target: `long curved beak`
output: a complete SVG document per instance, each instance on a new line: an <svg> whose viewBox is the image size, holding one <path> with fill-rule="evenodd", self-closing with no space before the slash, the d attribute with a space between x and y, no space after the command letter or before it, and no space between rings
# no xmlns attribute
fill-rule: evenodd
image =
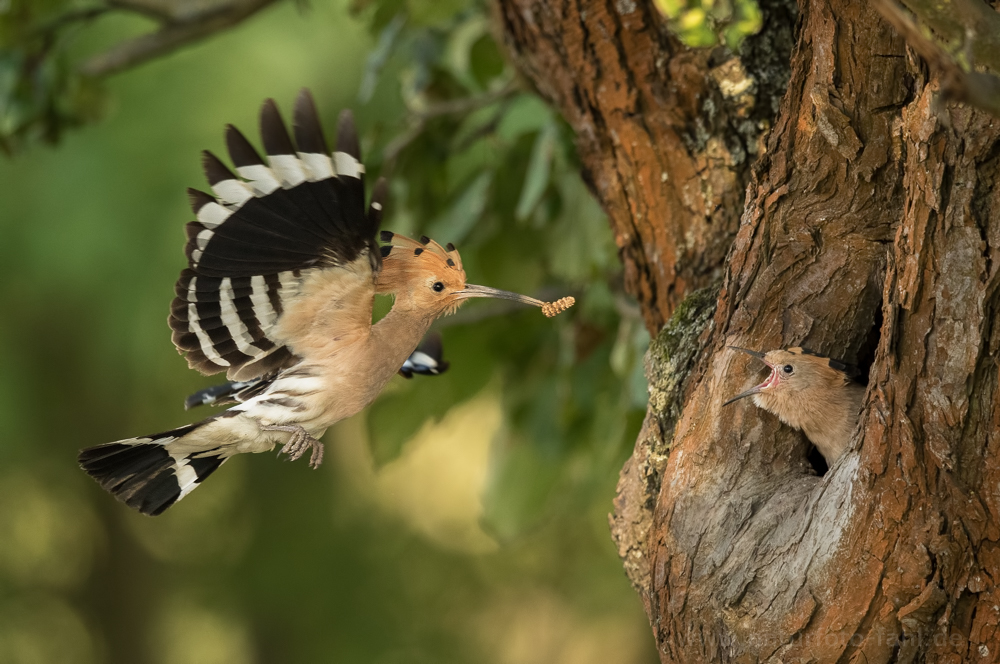
<svg viewBox="0 0 1000 664"><path fill-rule="evenodd" d="M765 382L735 396L726 401L723 406L728 405L736 401L753 395L759 393L768 381ZM773 365L766 360L764 353L734 346L727 346L731 349L740 351L752 356L765 364L769 367L773 369Z"/></svg>
<svg viewBox="0 0 1000 664"><path fill-rule="evenodd" d="M571 307L575 302L574 297L565 297L551 303L542 301L522 294L467 283L464 289L454 293L460 299L475 298L479 297L509 300L540 307L545 317L552 317Z"/></svg>
<svg viewBox="0 0 1000 664"><path fill-rule="evenodd" d="M735 350L740 351L752 356L770 366L773 366L765 360L765 355L763 352L754 351L740 347L732 346L726 346L729 348Z"/></svg>
<svg viewBox="0 0 1000 664"><path fill-rule="evenodd" d="M762 385L758 385L742 393L735 396L724 402L723 406L728 405L734 402L743 398L751 396L760 392L762 388Z"/></svg>
<svg viewBox="0 0 1000 664"><path fill-rule="evenodd" d="M545 303L537 299L524 295L512 292L467 283L464 289L453 293L461 299L472 298L489 298L510 300L535 306L542 307Z"/></svg>

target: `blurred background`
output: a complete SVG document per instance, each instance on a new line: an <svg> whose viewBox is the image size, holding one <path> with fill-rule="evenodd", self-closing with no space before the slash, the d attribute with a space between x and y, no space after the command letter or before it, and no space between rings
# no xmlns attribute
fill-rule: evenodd
<svg viewBox="0 0 1000 664"><path fill-rule="evenodd" d="M648 340L634 304L620 291L620 267L607 222L582 183L568 128L515 75L494 39L487 4L473 0L321 0L274 3L234 28L112 76L92 76L94 57L157 28L156 16L73 0L0 0L0 404L0 664L360 662L640 663L657 661L647 621L615 553L606 525L619 469L631 451L646 405L641 358ZM166 319L177 273L185 266L183 225L192 218L184 188L205 188L199 153L206 148L224 156L223 126L232 122L256 142L259 104L272 96L287 114L300 87L311 87L331 140L340 108L354 108L369 174L391 176L391 196L383 228L457 244L471 282L548 297L574 293L579 305L553 320L500 302L474 301L439 325L451 370L441 377L396 378L371 409L329 430L326 462L318 471L265 454L234 458L192 495L155 519L137 515L102 491L75 463L79 448L176 427L210 414L182 410L185 395L224 379L196 375L173 349Z"/></svg>

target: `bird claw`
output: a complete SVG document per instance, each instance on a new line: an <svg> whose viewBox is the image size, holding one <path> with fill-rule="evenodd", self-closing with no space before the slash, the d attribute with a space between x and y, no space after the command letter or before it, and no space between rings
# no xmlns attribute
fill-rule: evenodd
<svg viewBox="0 0 1000 664"><path fill-rule="evenodd" d="M294 461L302 457L306 451L311 449L309 464L310 468L317 468L321 465L324 455L324 446L322 442L311 435L302 427L298 425L268 425L260 426L262 430L287 432L292 434L284 444L279 453L288 454L288 461Z"/></svg>

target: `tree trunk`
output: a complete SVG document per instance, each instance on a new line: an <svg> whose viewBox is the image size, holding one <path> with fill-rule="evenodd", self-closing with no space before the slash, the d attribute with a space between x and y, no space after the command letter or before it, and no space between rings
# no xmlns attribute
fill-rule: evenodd
<svg viewBox="0 0 1000 664"><path fill-rule="evenodd" d="M796 29L784 4L764 3L765 29L737 58L681 47L648 4L636 1L548 3L537 0L498 0L503 35L518 65L574 127L587 178L611 220L625 267L626 285L639 301L654 339L647 361L651 405L633 455L623 470L611 526L627 572L645 604L663 662L756 661L878 662L995 661L1000 651L1000 394L998 378L1000 291L1000 122L978 112L940 102L936 83L868 4L837 0L802 0ZM757 370L727 344L765 350L801 344L862 366L870 382L854 446L820 478L807 460L807 439L745 400L723 408L724 400L758 381ZM719 279L722 287L702 290L678 307L686 295ZM779 107L770 104L788 81Z"/></svg>
<svg viewBox="0 0 1000 664"><path fill-rule="evenodd" d="M780 3L775 9L777 28L764 40L758 40L743 61L720 50L688 50L667 33L662 19L650 3L631 0L596 2L501 0L497 8L504 38L517 65L566 118L575 131L585 179L609 215L625 269L625 286L641 302L647 327L655 334L688 291L719 281L723 263L737 229L752 159L762 150L764 136L786 82L794 14Z"/></svg>

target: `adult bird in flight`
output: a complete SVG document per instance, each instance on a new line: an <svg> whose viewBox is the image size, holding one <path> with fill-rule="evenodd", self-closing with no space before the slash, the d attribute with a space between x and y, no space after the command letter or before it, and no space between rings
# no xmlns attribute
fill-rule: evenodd
<svg viewBox="0 0 1000 664"><path fill-rule="evenodd" d="M231 382L190 396L188 405L229 401L237 405L207 419L166 432L91 447L79 453L80 466L117 498L144 514L157 515L188 494L232 455L268 451L279 443L292 460L310 453L310 465L317 468L324 455L320 439L329 426L362 410L374 400L395 373L434 373L441 353L414 352L436 317L454 312L466 299L480 297L508 299L540 307L551 317L573 305L572 297L549 303L514 293L467 283L459 252L425 237L416 240L379 229L386 186L377 181L367 208L358 136L349 110L340 115L335 151L329 153L312 95L304 89L295 102L292 141L273 99L265 101L259 118L266 162L237 128L226 126L226 143L235 174L210 152L203 153L203 167L213 194L188 190L196 220L187 225L187 265L177 282L169 320L177 350L186 356L190 366L205 374L225 372ZM395 303L384 318L372 325L372 307L375 294L392 294Z"/></svg>

